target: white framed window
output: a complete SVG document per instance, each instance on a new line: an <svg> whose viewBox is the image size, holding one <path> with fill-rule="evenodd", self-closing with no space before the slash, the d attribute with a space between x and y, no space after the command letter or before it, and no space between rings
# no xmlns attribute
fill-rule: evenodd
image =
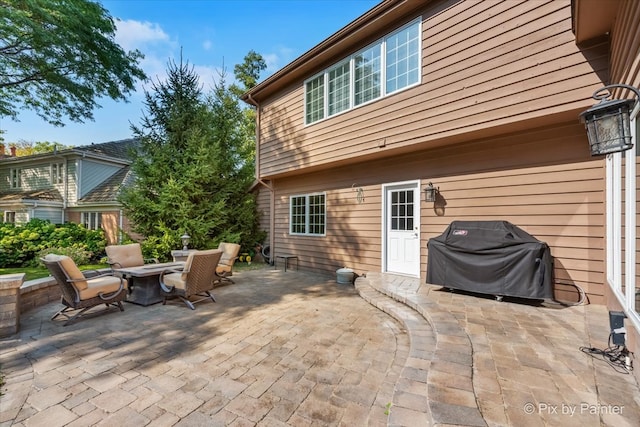
<svg viewBox="0 0 640 427"><path fill-rule="evenodd" d="M347 61L329 71L328 76L328 115L331 116L350 108L350 63Z"/></svg>
<svg viewBox="0 0 640 427"><path fill-rule="evenodd" d="M52 163L51 166L50 176L51 178L51 184L55 185L56 184L63 184L64 180L64 163Z"/></svg>
<svg viewBox="0 0 640 427"><path fill-rule="evenodd" d="M421 19L418 18L355 54L333 65L305 82L305 124L310 124L420 83L421 71Z"/></svg>
<svg viewBox="0 0 640 427"><path fill-rule="evenodd" d="M394 33L388 37L385 42L386 48L386 93L389 94L415 84L419 81L420 65L420 35L418 29L418 25L411 25Z"/></svg>
<svg viewBox="0 0 640 427"><path fill-rule="evenodd" d="M296 195L290 197L290 234L297 235L318 235L323 236L326 232L326 193L316 193L305 195Z"/></svg>
<svg viewBox="0 0 640 427"><path fill-rule="evenodd" d="M324 74L305 82L305 120L308 124L324 118L324 85L325 76Z"/></svg>
<svg viewBox="0 0 640 427"><path fill-rule="evenodd" d="M81 212L81 222L87 229L92 230L98 230L102 228L102 223L101 212Z"/></svg>
<svg viewBox="0 0 640 427"><path fill-rule="evenodd" d="M22 169L20 168L12 168L10 171L10 188L14 189L23 187L22 186Z"/></svg>
<svg viewBox="0 0 640 427"><path fill-rule="evenodd" d="M354 98L354 105L357 106L365 103L380 97L382 92L381 44L377 44L359 53L354 56L354 85L355 89Z"/></svg>
<svg viewBox="0 0 640 427"><path fill-rule="evenodd" d="M16 212L12 211L5 211L3 217L3 221L6 223L14 223L15 225L16 217Z"/></svg>

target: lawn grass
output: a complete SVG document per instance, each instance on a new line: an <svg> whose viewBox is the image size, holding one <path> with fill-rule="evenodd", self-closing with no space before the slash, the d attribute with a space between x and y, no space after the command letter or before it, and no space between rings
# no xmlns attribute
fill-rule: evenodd
<svg viewBox="0 0 640 427"><path fill-rule="evenodd" d="M26 275L24 280L27 281L46 277L50 275L48 270L44 267L22 267L18 268L0 268L0 275L9 274L25 273ZM79 266L80 270L86 270L108 268L108 264L91 264L87 265Z"/></svg>
<svg viewBox="0 0 640 427"><path fill-rule="evenodd" d="M25 281L37 279L46 277L50 275L48 271L45 267L21 267L19 268L0 268L0 275L9 274L26 273ZM265 268L268 264L261 262L253 262L249 264L245 262L236 262L234 265L234 269L238 271L247 270L253 270ZM91 264L87 265L79 266L80 270L87 270L109 268L108 264Z"/></svg>

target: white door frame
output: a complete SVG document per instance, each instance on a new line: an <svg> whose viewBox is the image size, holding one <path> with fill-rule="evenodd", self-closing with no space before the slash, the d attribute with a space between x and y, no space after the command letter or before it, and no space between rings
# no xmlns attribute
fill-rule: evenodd
<svg viewBox="0 0 640 427"><path fill-rule="evenodd" d="M381 243L382 250L381 255L381 272L388 272L387 258L388 244L387 246L388 237L388 205L389 201L387 196L388 190L394 187L405 188L412 187L416 189L414 203L414 214L416 230L418 237L418 254L420 254L420 229L421 223L420 208L421 204L420 193L421 185L420 180L411 180L405 181L382 184L381 227L382 232L381 235L382 242ZM412 277L420 277L420 264L421 257L418 256L413 274L406 274Z"/></svg>

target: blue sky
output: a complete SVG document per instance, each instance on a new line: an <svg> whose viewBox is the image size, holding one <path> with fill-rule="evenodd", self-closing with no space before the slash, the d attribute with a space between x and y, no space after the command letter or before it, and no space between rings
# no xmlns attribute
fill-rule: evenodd
<svg viewBox="0 0 640 427"><path fill-rule="evenodd" d="M251 49L263 55L268 67L262 75L263 80L376 5L380 0L150 0L101 0L103 5L117 21L118 30L116 39L126 50L139 49L146 57L140 64L149 77L162 80L169 58L178 59L182 48L183 58L195 67L205 88L209 88L217 74L224 66L232 79L233 66L242 62L244 57ZM128 103L114 102L109 99L98 100L102 107L94 111L95 120L79 124L67 121L64 127L51 126L29 111L20 112L18 123L2 117L0 124L5 142L30 141L48 141L74 146L124 139L131 136L130 123L139 124L143 106L143 85L140 84L136 93L131 95Z"/></svg>

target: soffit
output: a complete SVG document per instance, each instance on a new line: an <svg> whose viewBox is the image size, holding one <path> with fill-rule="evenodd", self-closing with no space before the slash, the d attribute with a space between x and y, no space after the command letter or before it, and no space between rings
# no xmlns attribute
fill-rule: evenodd
<svg viewBox="0 0 640 427"><path fill-rule="evenodd" d="M613 26L618 9L620 0L572 0L572 10L573 30L578 44L604 35L610 32Z"/></svg>

